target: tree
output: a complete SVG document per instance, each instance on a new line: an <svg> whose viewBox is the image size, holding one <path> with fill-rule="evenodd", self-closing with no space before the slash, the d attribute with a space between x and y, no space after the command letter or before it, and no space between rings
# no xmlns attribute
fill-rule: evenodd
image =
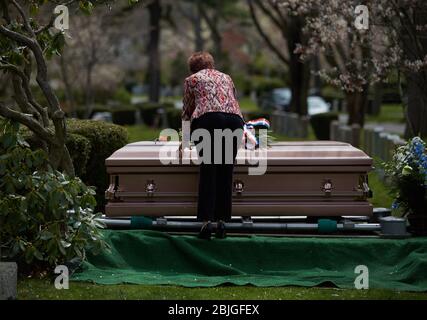
<svg viewBox="0 0 427 320"><path fill-rule="evenodd" d="M65 95L71 114L75 115L76 101L74 94L79 88L83 93L84 101L81 102L85 107L85 117L88 118L92 113L95 100L95 89L99 87L99 83L105 84L109 83L107 78L99 79L95 77L96 73L101 67L109 62L113 60L113 53L119 42L111 41L112 25L115 26L112 22L115 12L111 9L98 8L92 15L82 14L74 14L70 22L70 30L67 31L66 43L67 49L62 52L59 58L59 67L61 76L64 86ZM120 81L121 77L115 73L114 78Z"/></svg>
<svg viewBox="0 0 427 320"><path fill-rule="evenodd" d="M149 90L149 100L152 102L158 102L160 98L161 74L160 56L160 52L159 48L161 32L160 23L162 11L161 2L160 0L154 0L147 6L149 14L149 40L148 47L149 63L148 68Z"/></svg>
<svg viewBox="0 0 427 320"><path fill-rule="evenodd" d="M33 16L29 16L29 8L37 9L37 2L29 1L13 1L0 0L0 8L2 16L0 21L0 47L1 51L0 62L0 69L10 74L12 80L10 84L13 88L13 99L14 103L10 106L0 101L0 115L18 122L28 127L41 141L44 148L48 153L51 165L56 169L61 168L70 176L74 176L74 169L69 152L65 144L66 130L65 115L49 82L48 74L47 59L54 54L59 54L64 43L64 32L52 30L53 16L46 25L40 25ZM36 70L35 80L46 101L36 101L30 85L33 74L33 62ZM52 121L53 128L49 127Z"/></svg>
<svg viewBox="0 0 427 320"><path fill-rule="evenodd" d="M192 38L184 31L180 32L179 28L181 27L181 24L177 24L174 20L172 26L179 32L184 36L189 38L194 44L194 51L203 51L205 47L205 39L203 35L202 16L201 12L202 10L203 2L200 0L188 0L186 1L180 1L174 3L176 9L181 17L178 17L179 20L182 17L189 21L191 24L193 29L194 37ZM184 26L185 29L188 26Z"/></svg>
<svg viewBox="0 0 427 320"><path fill-rule="evenodd" d="M301 44L297 50L302 59L321 53L330 63L331 68L325 68L320 73L325 80L341 88L355 99L354 106L358 106L360 110L358 114L349 110L356 116L350 122L363 122L363 107L369 86L385 80L395 70L406 79L407 87L406 91L401 90L402 95L407 96L407 104L404 108L407 124L406 137L418 135L427 137L427 2L423 0L373 0L367 1L347 0L343 1L333 0L313 0L309 2L299 2L288 0L277 0L278 5L286 8L305 20L304 34L308 37L306 44ZM362 4L367 6L369 15L369 24L367 29L356 27L355 22L360 14L355 12L356 7Z"/></svg>
<svg viewBox="0 0 427 320"><path fill-rule="evenodd" d="M305 38L302 31L304 27L304 21L301 17L293 15L282 7L275 1L271 0L264 1L260 0L247 0L251 16L257 31L264 40L266 44L284 65L288 68L290 75L290 85L292 93L291 104L291 110L301 115L307 115L307 99L310 76L309 63L303 63L299 58L299 56L294 53L298 46L305 43ZM258 15L258 11L262 12L264 17L269 20L287 46L286 50L281 49L281 46L277 44L263 26Z"/></svg>

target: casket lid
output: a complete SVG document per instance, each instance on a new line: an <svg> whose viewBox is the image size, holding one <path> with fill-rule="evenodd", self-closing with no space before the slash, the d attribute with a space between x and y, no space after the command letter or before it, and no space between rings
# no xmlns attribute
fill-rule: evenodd
<svg viewBox="0 0 427 320"><path fill-rule="evenodd" d="M333 165L337 166L342 165L353 166L355 165L372 166L372 159L361 150L354 147L348 143L331 141L306 141L302 142L281 142L273 143L267 149L267 153L257 150L255 154L261 160L266 160L268 165L294 165L298 166L311 165ZM197 159L196 149L193 147L190 152L185 153L183 164L180 162L178 149L179 147L179 142L162 142L142 141L129 144L113 153L106 161L107 167L114 166L152 166L165 165L165 163L169 163L173 165L196 165L188 158ZM237 165L246 165L254 162L248 162L248 158L255 155L248 150L240 149L236 159Z"/></svg>

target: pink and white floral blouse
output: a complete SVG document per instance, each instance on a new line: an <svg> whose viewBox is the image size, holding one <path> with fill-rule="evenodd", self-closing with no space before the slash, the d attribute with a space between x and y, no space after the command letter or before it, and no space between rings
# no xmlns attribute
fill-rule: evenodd
<svg viewBox="0 0 427 320"><path fill-rule="evenodd" d="M234 84L230 76L214 69L204 69L186 78L184 84L183 110L182 115L182 120L193 120L208 112L223 112L236 114L243 118L236 96Z"/></svg>

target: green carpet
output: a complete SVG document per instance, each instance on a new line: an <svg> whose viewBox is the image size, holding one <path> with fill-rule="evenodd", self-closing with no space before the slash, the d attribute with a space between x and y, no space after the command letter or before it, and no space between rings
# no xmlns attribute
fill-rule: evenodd
<svg viewBox="0 0 427 320"><path fill-rule="evenodd" d="M313 286L332 283L341 288L354 288L354 281L357 275L354 271L357 265L366 265L369 269L369 287L399 290L427 291L427 238L415 238L403 240L397 240L370 238L317 238L273 237L255 236L229 237L225 239L200 240L194 236L178 235L170 235L162 232L137 230L121 231L105 230L105 238L111 246L111 251L95 256L89 256L81 270L73 275L72 279L76 281L91 281L101 284L133 283L158 285L163 284L191 287L207 287L225 284L265 286Z"/></svg>

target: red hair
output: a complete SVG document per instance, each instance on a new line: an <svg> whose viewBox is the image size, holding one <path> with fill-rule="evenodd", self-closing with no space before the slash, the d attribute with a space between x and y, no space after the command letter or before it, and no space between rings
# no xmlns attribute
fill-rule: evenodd
<svg viewBox="0 0 427 320"><path fill-rule="evenodd" d="M196 52L191 55L188 60L188 65L191 72L194 73L204 69L213 69L215 68L214 64L214 60L211 54L207 52L202 51L200 52Z"/></svg>

